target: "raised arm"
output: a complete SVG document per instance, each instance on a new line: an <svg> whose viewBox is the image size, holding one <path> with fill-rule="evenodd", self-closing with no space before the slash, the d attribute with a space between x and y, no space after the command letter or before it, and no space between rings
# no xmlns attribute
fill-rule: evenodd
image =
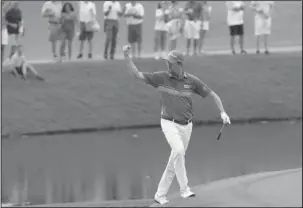
<svg viewBox="0 0 303 208"><path fill-rule="evenodd" d="M125 59L127 63L127 66L130 71L135 78L143 81L145 80L145 78L142 72L140 72L133 62L129 55L131 50L131 46L129 45L127 45L123 47L124 55Z"/></svg>

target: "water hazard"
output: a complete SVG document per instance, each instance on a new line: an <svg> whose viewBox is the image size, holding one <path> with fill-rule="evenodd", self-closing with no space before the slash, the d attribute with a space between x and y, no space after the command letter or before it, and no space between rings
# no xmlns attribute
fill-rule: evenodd
<svg viewBox="0 0 303 208"><path fill-rule="evenodd" d="M25 201L36 204L71 202L149 198L153 195L169 156L170 150L160 129L151 129L147 130L132 130L101 133L23 138L19 140L2 140L2 200L21 203ZM190 185L196 185L223 178L255 172L302 167L302 131L301 122L294 123L290 122L279 123L246 125L235 125L229 126L225 129L219 141L215 140L220 126L195 127L193 132L186 157ZM170 191L174 192L178 190L176 179Z"/></svg>

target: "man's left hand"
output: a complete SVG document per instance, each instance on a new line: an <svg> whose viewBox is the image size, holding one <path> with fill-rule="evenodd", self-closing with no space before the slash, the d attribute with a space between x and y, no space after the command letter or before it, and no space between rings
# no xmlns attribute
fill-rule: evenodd
<svg viewBox="0 0 303 208"><path fill-rule="evenodd" d="M231 124L231 122L229 116L225 113L227 112L221 112L220 116L221 114L221 118L224 124L229 123L227 124Z"/></svg>

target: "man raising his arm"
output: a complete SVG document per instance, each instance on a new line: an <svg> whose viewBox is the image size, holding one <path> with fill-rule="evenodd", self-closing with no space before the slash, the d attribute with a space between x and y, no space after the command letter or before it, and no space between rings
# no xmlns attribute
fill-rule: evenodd
<svg viewBox="0 0 303 208"><path fill-rule="evenodd" d="M168 163L160 181L157 191L154 197L154 201L162 205L168 202L166 195L173 180L176 175L180 188L181 195L183 198L187 198L195 196L188 186L188 181L185 166L185 155L189 142L193 125L193 112L191 94L197 94L204 98L208 96L212 97L216 105L220 111L221 117L224 123L230 124L230 118L225 112L221 100L218 95L214 92L198 78L195 76L184 72L183 67L184 58L181 52L174 50L169 52L166 60L168 71L161 71L152 73L142 72L138 70L129 56L131 48L131 46L127 45L123 47L125 60L127 61L127 65L134 77L158 89L161 94L161 103L162 107L161 114L161 128L171 148L171 152Z"/></svg>

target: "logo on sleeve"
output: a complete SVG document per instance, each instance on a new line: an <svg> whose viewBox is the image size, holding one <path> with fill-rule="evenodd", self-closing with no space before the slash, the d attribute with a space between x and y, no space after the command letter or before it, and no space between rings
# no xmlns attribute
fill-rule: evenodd
<svg viewBox="0 0 303 208"><path fill-rule="evenodd" d="M191 85L185 84L184 87L186 89L191 89Z"/></svg>

